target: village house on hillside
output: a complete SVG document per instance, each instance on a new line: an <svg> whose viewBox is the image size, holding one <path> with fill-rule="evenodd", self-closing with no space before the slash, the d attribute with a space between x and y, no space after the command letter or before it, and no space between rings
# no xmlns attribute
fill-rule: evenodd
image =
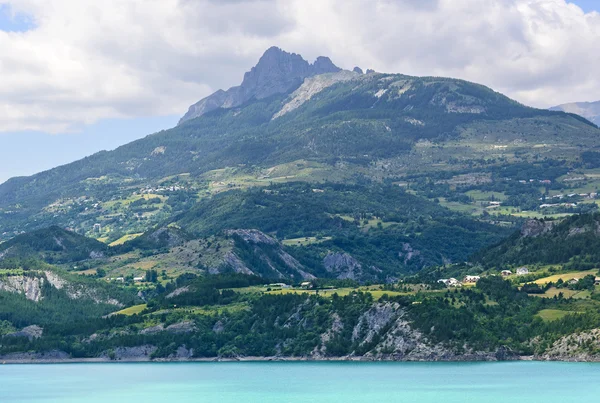
<svg viewBox="0 0 600 403"><path fill-rule="evenodd" d="M477 283L480 279L482 277L478 276L474 276L466 275L463 281L465 283Z"/></svg>
<svg viewBox="0 0 600 403"><path fill-rule="evenodd" d="M521 267L516 270L516 274L519 275L524 275L529 274L529 269L526 267Z"/></svg>
<svg viewBox="0 0 600 403"><path fill-rule="evenodd" d="M512 275L512 271L508 270L502 270L501 273L502 276L505 277Z"/></svg>
<svg viewBox="0 0 600 403"><path fill-rule="evenodd" d="M438 283L442 283L446 285L448 287L459 287L462 285L458 280L454 278L449 278L451 279L442 279L438 280Z"/></svg>

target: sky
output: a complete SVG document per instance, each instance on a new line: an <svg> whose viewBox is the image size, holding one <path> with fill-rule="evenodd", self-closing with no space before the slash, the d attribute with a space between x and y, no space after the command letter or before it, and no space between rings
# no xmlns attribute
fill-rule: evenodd
<svg viewBox="0 0 600 403"><path fill-rule="evenodd" d="M383 72L457 77L485 84L527 105L544 108L567 102L600 100L600 81L597 71L600 60L600 0L164 0L0 0L0 183L12 176L32 174L104 149L111 149L145 135L174 126L190 105L218 89L237 85L266 49L275 45L313 61L319 55L329 56L338 66L349 69L358 66Z"/></svg>

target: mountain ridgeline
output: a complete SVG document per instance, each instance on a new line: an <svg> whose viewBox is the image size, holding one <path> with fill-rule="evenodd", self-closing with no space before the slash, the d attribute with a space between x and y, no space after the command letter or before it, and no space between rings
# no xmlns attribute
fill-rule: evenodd
<svg viewBox="0 0 600 403"><path fill-rule="evenodd" d="M481 85L455 79L343 70L324 56L312 63L277 48L269 48L237 87L218 91L191 106L177 126L139 140L30 177L13 178L0 186L0 360L14 362L92 358L99 360L137 360L238 359L245 356L307 359L436 360L510 360L519 358L600 360L600 292L595 275L600 264L600 219L597 200L600 183L600 128L577 114L530 108Z"/></svg>
<svg viewBox="0 0 600 403"><path fill-rule="evenodd" d="M589 120L597 125L600 125L600 100L595 102L578 102L559 105L549 109L555 111L561 111L576 114L581 116Z"/></svg>
<svg viewBox="0 0 600 403"><path fill-rule="evenodd" d="M458 141L473 128L485 123L485 131L499 131L507 121L522 120L524 130L552 130L557 141L567 141L584 146L597 138L599 130L579 116L529 108L483 86L459 80L433 77L418 78L404 75L339 71L331 63L324 61L310 65L299 57L276 49L270 49L255 68L247 74L243 85L231 90L234 100L219 102L212 100L219 92L199 102L206 107L193 107L194 112L177 127L154 134L109 152L101 152L76 162L28 177L13 178L0 186L0 205L6 218L0 230L5 231L20 227L27 218L44 213L42 209L55 200L103 193L109 198L125 185L130 186L152 184L170 176L185 173L196 177L213 170L239 166L267 168L300 160L318 161L329 166L344 163L348 172L366 170L368 176L396 176L407 168L402 163L419 142L428 141L439 143Z"/></svg>

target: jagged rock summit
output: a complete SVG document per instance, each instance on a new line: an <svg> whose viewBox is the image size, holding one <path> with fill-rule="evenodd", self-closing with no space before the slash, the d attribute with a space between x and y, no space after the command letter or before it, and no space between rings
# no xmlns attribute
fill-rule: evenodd
<svg viewBox="0 0 600 403"><path fill-rule="evenodd" d="M226 91L220 90L192 105L187 112L181 119L179 124L219 108L232 108L243 104L252 99L262 99L277 94L288 93L299 87L307 77L328 73L333 73L341 71L328 57L319 56L312 65L298 54L286 52L277 47L271 47L263 55L256 66L246 73L241 86L233 87Z"/></svg>

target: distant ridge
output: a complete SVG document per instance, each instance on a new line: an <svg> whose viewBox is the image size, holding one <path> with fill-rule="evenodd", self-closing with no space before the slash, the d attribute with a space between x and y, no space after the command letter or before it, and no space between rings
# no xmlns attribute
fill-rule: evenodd
<svg viewBox="0 0 600 403"><path fill-rule="evenodd" d="M573 113L581 116L589 120L595 124L600 126L600 100L595 102L581 102L569 103L560 105L550 108L550 110L557 111L561 111L569 113Z"/></svg>

